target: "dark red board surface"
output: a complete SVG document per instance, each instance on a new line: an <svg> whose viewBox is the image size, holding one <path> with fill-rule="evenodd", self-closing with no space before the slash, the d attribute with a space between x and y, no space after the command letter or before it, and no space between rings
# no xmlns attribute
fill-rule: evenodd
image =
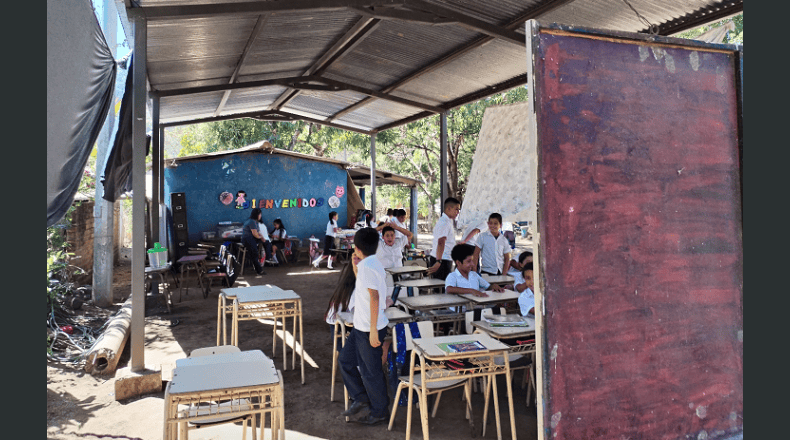
<svg viewBox="0 0 790 440"><path fill-rule="evenodd" d="M732 52L593 37L582 34L540 32L535 56L540 193L539 219L543 292L545 296L544 371L544 439L636 439L721 438L743 430L742 268L742 236L736 62Z"/></svg>

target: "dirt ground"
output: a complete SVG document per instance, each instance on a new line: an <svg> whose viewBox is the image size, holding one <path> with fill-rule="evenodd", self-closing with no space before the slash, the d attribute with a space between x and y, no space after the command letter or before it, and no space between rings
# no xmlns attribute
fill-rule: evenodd
<svg viewBox="0 0 790 440"><path fill-rule="evenodd" d="M303 262L295 265L266 268L267 275L256 278L253 269L247 267L234 286L270 284L297 292L303 298L305 345L305 385L301 384L298 355L295 370L290 365L291 352L288 348L288 369L284 371L286 437L290 439L360 439L374 437L381 439L401 439L405 437L406 408L399 408L392 431L387 431L386 423L371 427L345 422L341 416L343 392L342 380L338 372L334 402L329 401L332 353L331 327L322 318L339 273L337 264L334 270L315 269ZM162 391L121 401L114 400L115 375L95 376L50 361L47 365L47 437L51 439L117 438L126 439L162 439L164 395ZM180 300L176 289L172 313L167 313L160 295L146 298L145 364L162 368L163 388L171 378L175 362L197 348L216 345L217 297L220 287L216 285L206 300L198 288L192 288ZM483 409L483 394L478 392L472 395L474 432L464 418L464 407L461 388L444 392L436 417L430 419L430 436L436 440L480 437ZM520 387L521 373L517 371L513 387L517 438L528 440L537 438L536 407L526 404L526 390ZM261 349L266 355L272 356L272 327L256 321L240 322L240 346L242 350ZM189 431L191 439L239 438L242 429L239 423ZM115 297L125 299L131 290L128 261L114 268ZM511 438L504 377L498 381L503 438ZM422 438L418 410L414 409L412 425L412 438ZM496 426L490 414L485 438L496 438ZM128 342L117 368L129 368L129 346ZM282 341L278 341L278 353L273 357L278 369L282 369ZM519 237L517 251L524 249L525 241ZM267 427L264 438L271 438ZM120 308L122 299L112 309Z"/></svg>

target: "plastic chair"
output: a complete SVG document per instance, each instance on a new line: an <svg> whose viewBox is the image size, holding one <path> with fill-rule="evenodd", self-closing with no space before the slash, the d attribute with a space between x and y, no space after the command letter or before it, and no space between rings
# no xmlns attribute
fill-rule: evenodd
<svg viewBox="0 0 790 440"><path fill-rule="evenodd" d="M468 400L471 396L471 391L469 379L463 378L457 378L434 382L428 382L426 385L427 391L425 396L421 396L422 382L420 365L415 364L414 369L414 383L411 390L418 394L418 402L422 418L427 417L427 396L437 394L431 413L431 417L435 417L439 404L442 392L451 389L464 386L464 394ZM410 386L408 375L399 376L399 384L394 399L388 430L392 430L400 396L402 390ZM421 338L433 337L434 333L433 324L431 321L418 321L417 323ZM408 324L404 324L405 328L405 346L407 351L413 350L413 343L410 328ZM397 352L397 343L393 341L392 346L393 352ZM466 419L470 418L469 408L467 407ZM409 419L406 424L410 425L411 421Z"/></svg>
<svg viewBox="0 0 790 440"><path fill-rule="evenodd" d="M224 415L222 414L234 410L252 408L247 399L238 399L230 401L218 403L217 417L209 419L197 421L191 421L187 423L186 429L183 429L184 436L184 440L188 439L188 430L228 423L234 423L238 421L243 421L243 438L246 438L246 432L249 424L252 429L252 439L256 440L256 432L253 414L237 415ZM189 354L189 358L239 352L241 351L238 347L230 345L200 348L194 350ZM191 416L198 412L199 408L193 405L188 408Z"/></svg>

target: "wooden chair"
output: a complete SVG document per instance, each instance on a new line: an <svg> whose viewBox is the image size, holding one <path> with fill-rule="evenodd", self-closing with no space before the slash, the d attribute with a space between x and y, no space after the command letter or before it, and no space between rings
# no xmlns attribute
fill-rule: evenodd
<svg viewBox="0 0 790 440"><path fill-rule="evenodd" d="M253 414L247 414L239 416L234 414L224 415L223 414L234 410L251 408L250 404L245 398L224 402L218 402L218 413L217 417L209 419L197 421L191 421L187 423L185 429L182 426L182 432L184 435L184 440L188 440L188 431L205 427L228 423L234 423L238 421L243 421L243 438L246 439L246 432L249 424L252 429L252 439L256 439L255 419ZM188 357L191 358L202 356L207 356L241 351L238 347L230 345L200 348L193 350ZM200 407L193 406L188 409L191 415L198 413Z"/></svg>
<svg viewBox="0 0 790 440"><path fill-rule="evenodd" d="M412 391L417 393L421 419L427 420L427 396L437 394L431 413L431 417L435 417L440 402L441 394L444 391L462 386L465 388L464 393L467 399L471 398L471 391L469 379L463 378L457 378L434 382L428 382L426 385L427 391L425 396L420 395L422 386L420 365L415 364L414 369L414 383L412 387ZM399 384L395 395L389 423L388 430L392 430L392 428L399 404L398 404L400 396L402 390L410 386L408 375L399 376ZM430 321L418 321L417 323L420 333L420 338L432 337L434 334L433 323ZM410 328L408 324L404 324L405 330L405 342L406 350L409 351L413 349L412 338ZM393 352L397 352L397 344L394 339L392 345ZM467 406L466 419L470 417L469 409ZM410 419L406 423L410 425Z"/></svg>
<svg viewBox="0 0 790 440"><path fill-rule="evenodd" d="M217 280L224 281L226 286L230 287L230 280L227 272L219 270L220 266L218 265L214 272L206 272L201 274L205 282L203 295L204 299L207 298L211 290L212 281ZM229 253L226 255L225 268L231 267L232 263L233 255Z"/></svg>

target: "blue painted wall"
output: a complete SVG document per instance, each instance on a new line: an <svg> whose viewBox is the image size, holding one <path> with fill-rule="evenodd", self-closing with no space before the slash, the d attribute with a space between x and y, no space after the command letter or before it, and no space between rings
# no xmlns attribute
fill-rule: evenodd
<svg viewBox="0 0 790 440"><path fill-rule="evenodd" d="M215 231L218 223L224 221L243 222L249 218L252 207L241 209L235 208L236 191L245 190L248 203L255 199L257 207L260 200L309 199L323 199L322 205L314 207L262 208L262 219L271 233L273 229L273 219L281 218L289 236L295 236L303 239L313 235L323 241L330 211L338 212L338 225L347 226L347 172L337 165L281 155L255 152L245 152L236 154L178 162L176 167L166 168L164 172L165 190L165 204L170 208L170 193L183 191L186 195L187 219L189 231L189 241L192 246L202 238L201 231ZM344 188L344 193L339 199L341 204L336 208L330 208L328 201L334 195L338 186ZM220 202L219 195L225 191L232 193L235 201L228 206Z"/></svg>

